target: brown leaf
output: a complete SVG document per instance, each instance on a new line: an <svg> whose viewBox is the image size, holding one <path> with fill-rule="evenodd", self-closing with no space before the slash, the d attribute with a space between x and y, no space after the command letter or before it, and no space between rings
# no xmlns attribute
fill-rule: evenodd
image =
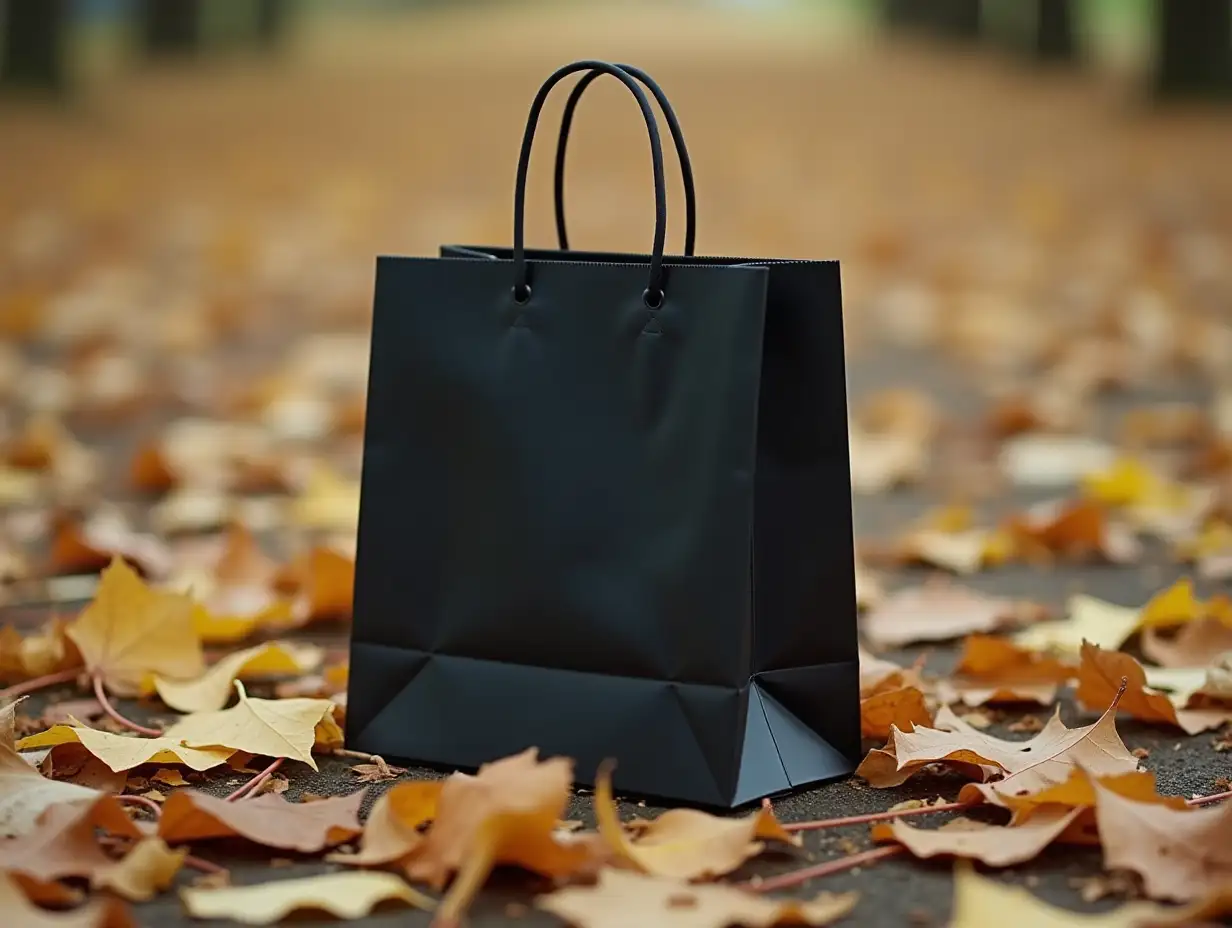
<svg viewBox="0 0 1232 928"><path fill-rule="evenodd" d="M83 523L67 516L57 516L53 525L52 549L49 556L48 573L56 574L97 573L118 558L128 562L143 575L149 577L164 577L170 572L172 565L170 555L165 545L154 536L134 532L118 514L102 513Z"/></svg>
<svg viewBox="0 0 1232 928"><path fill-rule="evenodd" d="M1204 666L1218 654L1232 649L1232 628L1219 619L1210 617L1203 617L1178 627L1172 635L1153 627L1144 629L1141 638L1142 653L1151 660L1166 667Z"/></svg>
<svg viewBox="0 0 1232 928"><path fill-rule="evenodd" d="M1125 747L1115 729L1116 705L1114 701L1095 724L1069 730L1060 721L1058 712L1038 735L1026 741L1006 741L980 732L958 719L947 707L938 712L934 728L917 727L913 732L892 731L887 747L871 751L855 772L876 788L899 785L925 765L941 762L980 783L1005 776L1002 786L1013 782L1013 792L1024 788L1029 792L1066 780L1075 765L1080 764L1097 776L1137 770L1138 761Z"/></svg>
<svg viewBox="0 0 1232 928"><path fill-rule="evenodd" d="M137 928L137 924L132 918L126 906L120 900L104 898L90 902L69 912L49 912L32 904L22 890L20 883L24 878L13 874L0 873L0 911L4 912L6 928Z"/></svg>
<svg viewBox="0 0 1232 928"><path fill-rule="evenodd" d="M827 925L845 916L855 907L858 897L854 892L838 895L823 893L809 901L779 900L756 895L729 886L715 885L683 885L675 880L605 868L593 886L568 887L535 898L535 906L558 916L577 928L627 928L632 925L661 926L665 928L728 928L734 926L757 928L785 925Z"/></svg>
<svg viewBox="0 0 1232 928"><path fill-rule="evenodd" d="M1148 689L1146 675L1141 665L1130 655L1117 651L1107 651L1085 642L1082 651L1082 662L1079 668L1079 681L1075 696L1080 704L1089 708L1105 703L1109 693L1114 693L1122 678L1129 680L1120 706L1130 715L1141 720L1168 723L1180 728L1191 735L1220 726L1232 718L1232 706L1221 708L1178 709L1166 695Z"/></svg>
<svg viewBox="0 0 1232 928"><path fill-rule="evenodd" d="M7 837L24 835L35 830L41 814L47 809L59 803L77 801L91 801L97 794L94 790L73 784L51 780L44 777L14 749L14 717L19 701L0 708L0 836Z"/></svg>
<svg viewBox="0 0 1232 928"><path fill-rule="evenodd" d="M646 824L635 840L629 840L621 826L611 788L610 769L601 769L596 780L594 804L600 834L617 861L626 866L650 875L682 880L708 879L729 873L762 851L766 839L797 846L800 840L786 832L769 809L763 807L743 818L721 818L694 809L672 809Z"/></svg>
<svg viewBox="0 0 1232 928"><path fill-rule="evenodd" d="M1130 869L1142 877L1146 891L1153 898L1183 901L1202 899L1228 887L1232 880L1232 803L1213 808L1175 809L1162 804L1137 802L1096 783L1096 815L1106 868Z"/></svg>
<svg viewBox="0 0 1232 928"><path fill-rule="evenodd" d="M1013 537L1026 559L1049 560L1055 556L1070 560L1098 559L1113 563L1132 563L1140 558L1141 544L1134 535L1122 526L1108 521L1105 509L1087 499L1043 504L1007 521L1005 528Z"/></svg>
<svg viewBox="0 0 1232 928"><path fill-rule="evenodd" d="M114 865L114 859L105 853L96 841L95 832L98 827L118 836L138 839L144 836L112 796L100 796L95 799L61 803L47 807L40 818L38 828L22 836L0 840L0 870L25 874L43 880L74 876L88 878Z"/></svg>
<svg viewBox="0 0 1232 928"><path fill-rule="evenodd" d="M48 751L39 768L47 777L72 783L105 793L118 793L123 791L127 779L124 773L114 771L79 743L67 743Z"/></svg>
<svg viewBox="0 0 1232 928"><path fill-rule="evenodd" d="M185 679L199 676L204 668L201 646L192 624L192 601L183 596L150 589L123 560L115 558L105 570L94 600L69 626L66 633L80 651L89 670L100 676L112 691L125 695L136 695L142 691L150 674L157 674L173 679Z"/></svg>
<svg viewBox="0 0 1232 928"><path fill-rule="evenodd" d="M953 819L937 829L921 829L900 821L876 824L872 830L873 840L879 842L896 842L906 847L915 857L926 858L942 855L978 860L990 866L1003 867L1031 860L1062 834L1081 813L1081 809L1052 808L1040 812L1021 825L996 826L961 818Z"/></svg>
<svg viewBox="0 0 1232 928"><path fill-rule="evenodd" d="M374 804L365 823L358 853L343 855L333 855L329 860L339 863L360 866L376 866L403 861L424 840L419 828L436 817L443 781L419 781L400 783L386 791Z"/></svg>
<svg viewBox="0 0 1232 928"><path fill-rule="evenodd" d="M946 582L937 582L892 593L881 604L864 615L861 621L861 630L878 647L896 647L919 641L936 641L960 637L975 632L984 632L1026 623L1042 617L1042 609L1030 604L992 597Z"/></svg>
<svg viewBox="0 0 1232 928"><path fill-rule="evenodd" d="M173 792L167 799L158 826L158 835L171 844L175 844L238 836L263 846L308 853L315 853L348 840L362 832L357 815L364 791L309 804L289 802L277 794L263 794L251 799L231 802L191 790Z"/></svg>

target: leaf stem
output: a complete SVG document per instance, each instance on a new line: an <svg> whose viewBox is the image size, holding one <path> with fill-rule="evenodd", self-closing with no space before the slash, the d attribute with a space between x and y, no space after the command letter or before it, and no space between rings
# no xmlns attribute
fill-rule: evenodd
<svg viewBox="0 0 1232 928"><path fill-rule="evenodd" d="M77 667L29 679L0 690L0 702L5 702L56 684L73 681L80 675L82 668Z"/></svg>
<svg viewBox="0 0 1232 928"><path fill-rule="evenodd" d="M250 780L243 784L233 792L225 797L225 801L232 802L251 796L260 786L266 780L280 767L285 759L280 757L274 759L272 763Z"/></svg>
<svg viewBox="0 0 1232 928"><path fill-rule="evenodd" d="M209 874L226 873L226 868L214 863L192 855L186 855L182 860L183 866L189 867L203 873Z"/></svg>
<svg viewBox="0 0 1232 928"><path fill-rule="evenodd" d="M331 749L325 753L335 756L358 759L375 765L382 770L382 775L388 774L394 776L407 772L405 768L398 767L388 764L381 756L339 747Z"/></svg>
<svg viewBox="0 0 1232 928"><path fill-rule="evenodd" d="M152 813L155 819L161 818L161 808L157 803L150 799L143 796L135 795L115 795L114 797L118 802L123 803L141 806L145 808Z"/></svg>
<svg viewBox="0 0 1232 928"><path fill-rule="evenodd" d="M902 845L890 845L854 854L789 872L767 879L754 879L742 884L738 884L741 888L760 893L795 887L812 879L848 870L902 853L907 849Z"/></svg>
<svg viewBox="0 0 1232 928"><path fill-rule="evenodd" d="M101 675L95 674L93 678L93 686L94 692L105 714L120 725L142 735L153 737L160 737L163 731L142 725L127 718L120 713L111 702L105 690Z"/></svg>
<svg viewBox="0 0 1232 928"><path fill-rule="evenodd" d="M1232 799L1232 789L1224 792L1187 800L1187 804L1191 806L1200 806L1228 799Z"/></svg>

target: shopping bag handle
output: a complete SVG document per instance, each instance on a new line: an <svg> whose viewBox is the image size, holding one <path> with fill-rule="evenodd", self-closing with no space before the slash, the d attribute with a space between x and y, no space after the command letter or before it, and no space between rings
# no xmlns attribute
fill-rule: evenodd
<svg viewBox="0 0 1232 928"><path fill-rule="evenodd" d="M642 297L648 307L656 309L663 303L663 259L666 224L666 201L662 145L655 116L640 85L629 73L610 63L594 60L581 60L560 68L545 81L534 98L527 120L518 161L514 203L513 261L514 269L513 300L520 305L529 301L531 294L524 238L526 189L530 155L539 118L547 97L556 84L572 73L583 71L607 73L619 79L634 95L642 112L650 140L655 198L655 231L647 285Z"/></svg>
<svg viewBox="0 0 1232 928"><path fill-rule="evenodd" d="M690 257L695 253L696 201L693 172L683 133L673 108L659 85L641 69L625 64L615 65L640 81L654 96L665 117L676 148L684 186L686 210L686 228L683 254ZM567 100L562 118L556 154L554 179L555 215L560 250L569 250L564 203L565 166L568 140L577 106L588 87L605 72L592 70L574 86Z"/></svg>

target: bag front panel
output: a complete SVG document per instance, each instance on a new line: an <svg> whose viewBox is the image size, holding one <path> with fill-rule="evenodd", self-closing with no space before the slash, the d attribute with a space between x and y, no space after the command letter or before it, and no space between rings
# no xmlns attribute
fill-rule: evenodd
<svg viewBox="0 0 1232 928"><path fill-rule="evenodd" d="M746 268L672 268L664 307L653 313L642 302L645 266L533 263L531 298L524 307L513 302L509 261L386 258L378 265L356 580L355 639L420 652L597 673L740 686L749 674L753 455L766 271Z"/></svg>

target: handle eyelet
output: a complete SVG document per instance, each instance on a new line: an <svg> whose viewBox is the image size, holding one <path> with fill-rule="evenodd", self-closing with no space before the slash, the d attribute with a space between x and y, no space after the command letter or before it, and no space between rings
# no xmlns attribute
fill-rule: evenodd
<svg viewBox="0 0 1232 928"><path fill-rule="evenodd" d="M528 284L516 285L511 289L513 300L516 305L523 306L529 303L532 293L532 287Z"/></svg>
<svg viewBox="0 0 1232 928"><path fill-rule="evenodd" d="M664 291L660 289L652 292L649 288L643 291L642 297L644 305L651 310L657 310L662 307L664 300Z"/></svg>

